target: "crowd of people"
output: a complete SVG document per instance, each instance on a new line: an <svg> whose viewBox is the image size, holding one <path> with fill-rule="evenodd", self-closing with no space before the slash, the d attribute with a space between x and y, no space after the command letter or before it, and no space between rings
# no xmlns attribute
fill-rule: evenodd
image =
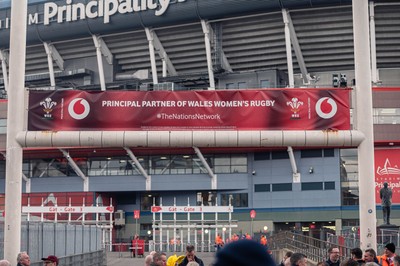
<svg viewBox="0 0 400 266"><path fill-rule="evenodd" d="M30 262L31 263L29 255L28 256L27 252L19 252L17 256L17 266L30 266ZM57 266L59 265L59 261L57 257L53 255L50 255L50 256L40 259L43 261L43 265L48 266ZM11 266L11 263L7 260L0 260L0 266Z"/></svg>
<svg viewBox="0 0 400 266"><path fill-rule="evenodd" d="M276 264L268 251L266 237L262 235L259 242L245 238L232 241L225 245L218 234L216 238L217 251L213 265L214 266L276 266ZM396 247L394 243L389 243L385 245L383 254L378 256L375 250L370 248L363 251L357 247L350 250L351 257L347 258L342 257L339 248L332 246L327 251L327 260L318 262L316 266L400 266L400 256L396 254ZM204 266L204 261L197 256L193 245L187 245L185 255L178 256L175 254L168 257L166 253L153 251L145 257L145 266ZM307 256L302 253L287 251L282 260L277 266L308 266ZM20 252L17 257L17 266L30 266L30 256L25 252ZM59 262L58 257L51 255L41 259L46 266L58 266ZM10 262L6 260L0 260L0 266L11 266Z"/></svg>
<svg viewBox="0 0 400 266"><path fill-rule="evenodd" d="M396 254L396 248L394 243L389 243L385 245L383 254L381 256L377 256L376 250L370 248L363 251L357 247L350 250L351 257L341 259L339 247L332 247L328 249L328 257L326 261L317 262L317 266L400 266L400 256ZM280 265L281 266L307 266L307 256L301 253L297 253L287 252L284 257Z"/></svg>
<svg viewBox="0 0 400 266"><path fill-rule="evenodd" d="M269 251L266 248L267 242L262 236L259 242L244 238L233 241L226 244L221 240L219 235L216 236L216 244L217 250L213 266L276 266L276 264L271 256ZM389 243L385 245L383 254L378 256L375 250L370 248L363 251L357 247L350 250L351 257L347 258L341 256L339 248L332 246L327 251L327 259L323 261L318 262L316 266L400 266L400 256L396 254L396 248L394 243ZM145 259L145 266L204 266L203 262L195 253L195 247L189 244L186 248L186 254L180 256L174 255L167 258L166 253L151 252ZM306 254L288 251L282 260L277 266L305 266L309 265Z"/></svg>

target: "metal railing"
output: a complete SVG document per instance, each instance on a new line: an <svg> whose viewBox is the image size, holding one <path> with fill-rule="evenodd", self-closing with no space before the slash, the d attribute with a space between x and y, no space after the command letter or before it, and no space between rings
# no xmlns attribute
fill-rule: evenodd
<svg viewBox="0 0 400 266"><path fill-rule="evenodd" d="M360 240L358 234L355 232L350 232L340 235L336 235L328 233L326 235L326 240L322 240L314 238L297 233L286 231L288 232L282 232L272 235L269 240L269 249L278 251L283 249L287 249L296 252L300 252L306 255L311 260L315 262L326 260L328 257L328 249L331 247L338 247L340 252L341 260L351 257L351 248L360 247ZM400 231L381 228L377 230L377 254L383 253L384 247L387 243L394 243L398 250L400 250Z"/></svg>
<svg viewBox="0 0 400 266"><path fill-rule="evenodd" d="M107 264L106 252L103 250L99 250L101 251L90 252L81 254L77 254L69 256L63 257L59 257L59 265L68 266L106 266ZM41 266L43 265L43 261L39 261L41 262L36 262L29 264L32 266Z"/></svg>

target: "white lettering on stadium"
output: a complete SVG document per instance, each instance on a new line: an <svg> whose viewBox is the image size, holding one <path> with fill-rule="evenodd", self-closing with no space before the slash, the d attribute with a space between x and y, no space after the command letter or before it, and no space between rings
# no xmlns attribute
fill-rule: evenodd
<svg viewBox="0 0 400 266"><path fill-rule="evenodd" d="M110 22L110 17L116 13L122 14L145 11L146 10L155 10L155 15L160 16L164 14L170 5L170 0L106 0L90 1L86 4L80 3L73 4L71 0L67 0L65 6L59 6L55 3L51 2L44 4L44 25L49 25L52 21L56 21L59 23L81 20L81 19L103 17L103 22L106 24ZM178 2L183 2L182 0Z"/></svg>
<svg viewBox="0 0 400 266"><path fill-rule="evenodd" d="M88 1L88 3L76 3L74 4L72 0L66 0L65 5L60 6L53 2L48 2L44 4L44 13L38 13L28 14L28 25L43 23L45 25L49 25L54 22L59 23L69 22L88 19L100 18L102 17L105 24L110 23L110 17L116 14L124 14L144 11L149 10L154 10L155 17L163 15L171 4L171 0L104 0ZM10 26L10 17L4 17L0 19L0 29L8 29ZM186 0L180 0L174 1L172 3L179 3L186 2Z"/></svg>

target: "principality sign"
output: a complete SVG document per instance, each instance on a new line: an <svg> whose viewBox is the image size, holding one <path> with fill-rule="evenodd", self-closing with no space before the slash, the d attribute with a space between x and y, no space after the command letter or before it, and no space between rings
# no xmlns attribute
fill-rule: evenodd
<svg viewBox="0 0 400 266"><path fill-rule="evenodd" d="M329 129L338 130L350 130L349 90L345 89L249 89L245 90L185 91L108 91L104 92L84 91L30 91L29 99L28 130L35 131L52 131L129 130L325 130Z"/></svg>

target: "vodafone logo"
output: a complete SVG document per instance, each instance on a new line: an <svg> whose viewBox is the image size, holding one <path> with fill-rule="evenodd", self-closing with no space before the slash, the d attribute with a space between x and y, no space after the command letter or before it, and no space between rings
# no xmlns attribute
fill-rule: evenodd
<svg viewBox="0 0 400 266"><path fill-rule="evenodd" d="M85 99L81 98L76 98L71 101L68 107L68 111L71 117L75 119L79 120L83 119L87 117L90 111L90 106L88 102Z"/></svg>
<svg viewBox="0 0 400 266"><path fill-rule="evenodd" d="M316 104L316 111L318 115L319 116L324 119L329 119L333 117L337 112L337 105L335 101L331 98L327 97L322 97L324 98L319 99Z"/></svg>

